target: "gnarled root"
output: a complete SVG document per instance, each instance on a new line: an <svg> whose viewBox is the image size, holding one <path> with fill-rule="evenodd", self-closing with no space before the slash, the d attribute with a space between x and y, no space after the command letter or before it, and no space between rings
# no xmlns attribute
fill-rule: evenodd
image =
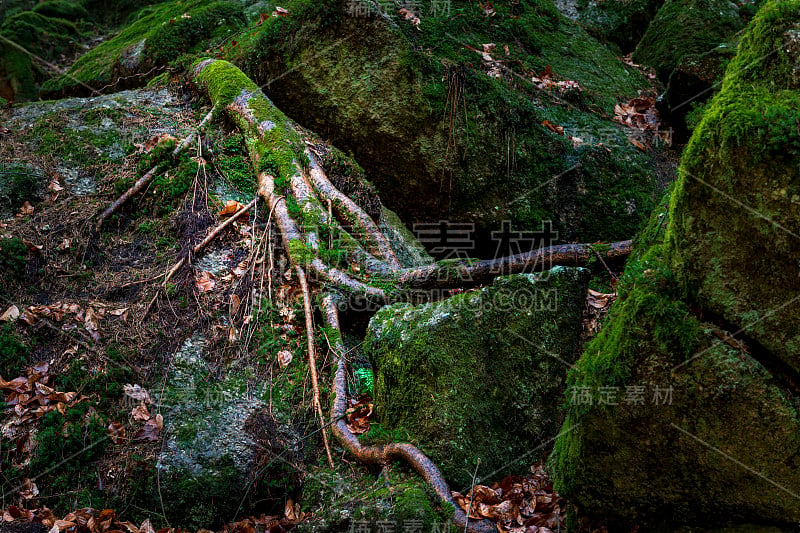
<svg viewBox="0 0 800 533"><path fill-rule="evenodd" d="M346 362L344 356L345 351L342 342L335 296L328 294L323 297L321 304L323 315L326 323L335 333L329 339L336 369L332 389L334 398L331 410L331 421L334 435L344 448L362 462L369 464L383 465L398 459L407 462L432 488L442 501L452 505L454 509L454 524L472 533L496 533L495 525L487 520L471 521L455 501L447 484L437 466L415 446L407 443L393 443L381 446L364 446L347 427L345 419L347 397L346 392Z"/></svg>

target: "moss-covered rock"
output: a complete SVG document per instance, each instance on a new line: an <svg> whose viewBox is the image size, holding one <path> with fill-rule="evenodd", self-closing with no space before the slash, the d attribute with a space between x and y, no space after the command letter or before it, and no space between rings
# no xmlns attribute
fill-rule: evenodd
<svg viewBox="0 0 800 533"><path fill-rule="evenodd" d="M160 489L170 523L193 529L218 526L234 515L241 504L247 510L250 500L245 497L257 495L258 457L257 436L266 440L279 438L274 426L272 435L254 435L250 428L254 427L253 421L266 403L262 398L269 395L269 386L263 383L254 389L248 386L247 380L233 371L210 380L211 369L206 361L206 339L200 335L195 335L185 341L172 358L172 369L165 387L159 398L164 414L165 441L156 466L160 472Z"/></svg>
<svg viewBox="0 0 800 533"><path fill-rule="evenodd" d="M586 28L589 33L603 42L608 42L618 46L622 53L628 53L632 51L643 36L653 18L664 3L664 0L577 0L575 4L575 18Z"/></svg>
<svg viewBox="0 0 800 533"><path fill-rule="evenodd" d="M673 141L680 143L687 141L690 134L699 123L703 107L714 95L724 75L726 67L736 53L736 46L724 44L704 53L687 55L682 57L670 76L666 92L659 103L659 109L673 129Z"/></svg>
<svg viewBox="0 0 800 533"><path fill-rule="evenodd" d="M800 520L800 429L798 376L798 307L793 304L800 293L797 274L800 243L795 233L799 216L798 124L800 93L795 68L800 58L789 44L800 20L800 1L767 1L745 34L736 57L728 67L721 92L709 105L684 154L679 180L672 192L669 209L661 208L653 217L617 287L620 295L603 328L570 373L567 416L552 457L556 489L575 504L579 513L618 528L667 524L745 522L792 524ZM746 67L760 61L759 69Z"/></svg>
<svg viewBox="0 0 800 533"><path fill-rule="evenodd" d="M702 54L730 40L744 25L737 6L729 0L667 0L658 12L637 46L633 56L634 61L654 67L660 79L666 82L672 72L684 56L691 54Z"/></svg>
<svg viewBox="0 0 800 533"><path fill-rule="evenodd" d="M100 88L112 84L116 90L146 84L149 78L140 74L148 73L152 77L160 73L159 67L164 67L184 54L194 51L201 51L216 45L246 23L241 4L227 1L190 0L182 2L167 2L138 11L135 19L113 38L102 43L79 58L64 75L47 81L42 88L43 97L52 98L68 94L83 95L90 91L89 87Z"/></svg>
<svg viewBox="0 0 800 533"><path fill-rule="evenodd" d="M490 232L499 229L502 220L510 220L517 226L538 228L541 220L553 220L561 240L590 240L630 237L640 226L655 201L657 186L650 158L630 144L621 126L607 119L617 99L633 96L648 83L574 23L558 13L551 0L529 0L496 6L496 15L489 17L474 2L450 2L450 13L432 11L423 5L419 30L392 10L384 13L377 4L366 2L293 0L285 4L290 16L270 19L228 51L228 57L262 85L272 100L293 118L354 155L381 192L383 200L406 221L467 220L477 223L478 241L486 246L484 253L495 253L496 243L490 243ZM538 89L529 82L531 75L552 71L552 80L577 80L583 90ZM488 55L510 67L493 71L478 50L488 42L496 46ZM564 127L564 135L554 132L547 125Z"/></svg>
<svg viewBox="0 0 800 533"><path fill-rule="evenodd" d="M589 274L585 269L556 268L543 274L511 276L497 279L491 287L451 297L440 302L418 306L400 304L384 307L371 319L364 348L375 370L375 403L382 428L398 436L405 434L425 450L459 490L468 484L480 458L479 476L505 468L510 474L546 455L549 441L557 432L561 420L559 406L565 383L565 372L578 355L581 321Z"/></svg>
<svg viewBox="0 0 800 533"><path fill-rule="evenodd" d="M800 293L797 258L800 253L800 105L799 49L791 45L800 17L797 1L768 3L763 7L743 38L737 56L729 65L720 94L709 106L683 156L681 175L672 200L672 228L669 238L670 261L688 297L727 322L745 329L746 334L796 371L800 371L800 307L789 302Z"/></svg>
<svg viewBox="0 0 800 533"><path fill-rule="evenodd" d="M79 3L74 1L62 0L47 0L35 5L32 11L47 17L59 18L71 21L77 21L83 19L89 18L89 12Z"/></svg>
<svg viewBox="0 0 800 533"><path fill-rule="evenodd" d="M32 56L47 60L70 51L76 46L82 35L74 23L62 18L56 18L29 11L23 11L6 18L0 27L0 96L11 101L21 101L33 99L37 96L37 82L41 82L46 76L33 61Z"/></svg>

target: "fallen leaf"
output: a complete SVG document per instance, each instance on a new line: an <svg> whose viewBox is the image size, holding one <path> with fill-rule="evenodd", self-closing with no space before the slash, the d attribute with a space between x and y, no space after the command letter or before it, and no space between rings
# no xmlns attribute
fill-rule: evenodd
<svg viewBox="0 0 800 533"><path fill-rule="evenodd" d="M20 215L29 215L34 213L34 208L30 203L29 201L25 201L20 209Z"/></svg>
<svg viewBox="0 0 800 533"><path fill-rule="evenodd" d="M637 140L632 138L629 138L629 140L632 144L638 148L643 151L646 151L646 147L644 144Z"/></svg>
<svg viewBox="0 0 800 533"><path fill-rule="evenodd" d="M403 16L405 20L409 22L419 29L419 26L422 20L418 16L408 9L406 8L401 8L397 13Z"/></svg>
<svg viewBox="0 0 800 533"><path fill-rule="evenodd" d="M53 192L59 192L64 190L64 187L59 184L58 179L55 178L49 182L48 185L47 190Z"/></svg>
<svg viewBox="0 0 800 533"><path fill-rule="evenodd" d="M117 422L111 422L108 427L109 435L113 443L118 444L125 442L126 438L126 433L125 429L121 423Z"/></svg>
<svg viewBox="0 0 800 533"><path fill-rule="evenodd" d="M149 411L143 402L132 409L131 414L134 420L149 420L151 417Z"/></svg>
<svg viewBox="0 0 800 533"><path fill-rule="evenodd" d="M213 291L216 285L215 277L211 273L207 271L203 271L196 277L195 281L195 285L199 292L203 293Z"/></svg>
<svg viewBox="0 0 800 533"><path fill-rule="evenodd" d="M289 365L292 361L293 357L292 352L288 350L282 350L278 352L277 357L280 367L284 368Z"/></svg>
<svg viewBox="0 0 800 533"><path fill-rule="evenodd" d="M20 315L20 311L16 305L12 304L8 309L7 308L1 316L0 314L0 320L5 322L14 321L18 319Z"/></svg>
<svg viewBox="0 0 800 533"><path fill-rule="evenodd" d="M63 252L69 250L71 246L71 239L64 238L62 241L57 247L57 251Z"/></svg>
<svg viewBox="0 0 800 533"><path fill-rule="evenodd" d="M42 250L43 249L43 245L38 245L26 239L23 239L23 244L32 252L38 252Z"/></svg>
<svg viewBox="0 0 800 533"><path fill-rule="evenodd" d="M137 384L125 384L123 387L124 394L129 397L141 402L147 403L151 403L148 391Z"/></svg>
<svg viewBox="0 0 800 533"><path fill-rule="evenodd" d="M141 441L154 441L159 439L161 427L163 426L163 419L160 414L156 416L158 417L147 420L144 425L134 436L134 440Z"/></svg>
<svg viewBox="0 0 800 533"><path fill-rule="evenodd" d="M237 201L233 200L228 200L225 205L224 209L219 213L219 216L223 216L235 214L237 212L245 206Z"/></svg>

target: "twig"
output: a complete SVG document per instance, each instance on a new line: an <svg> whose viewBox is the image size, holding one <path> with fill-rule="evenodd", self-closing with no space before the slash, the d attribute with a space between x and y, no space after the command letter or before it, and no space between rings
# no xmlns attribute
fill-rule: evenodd
<svg viewBox="0 0 800 533"><path fill-rule="evenodd" d="M197 253L210 242L223 230L240 216L249 210L257 203L258 196L246 205L241 208L229 218L215 228L199 243L193 248L192 253L195 254ZM182 267L185 262L185 258L182 258L168 271L162 284L164 287L174 274Z"/></svg>

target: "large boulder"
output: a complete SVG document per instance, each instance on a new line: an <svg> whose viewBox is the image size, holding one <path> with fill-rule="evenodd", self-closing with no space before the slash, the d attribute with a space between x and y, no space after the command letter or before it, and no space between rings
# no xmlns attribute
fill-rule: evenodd
<svg viewBox="0 0 800 533"><path fill-rule="evenodd" d="M627 100L649 86L647 80L586 33L577 23L562 16L550 0L526 0L484 8L466 1L421 3L418 27L395 9L385 11L370 1L322 0L317 2L287 1L288 16L270 18L252 35L245 35L225 54L262 85L270 98L289 116L353 154L379 189L383 200L406 222L468 221L475 224L479 255L497 251L490 232L500 230L503 221L510 221L515 229L538 229L542 220L552 220L561 241L628 238L643 224L657 197L658 183L652 157L629 142L625 127L610 119L617 99Z"/></svg>
<svg viewBox="0 0 800 533"><path fill-rule="evenodd" d="M668 0L658 12L637 46L633 56L634 61L653 67L660 79L666 82L672 72L685 55L704 53L731 39L744 25L737 6L729 0Z"/></svg>
<svg viewBox="0 0 800 533"><path fill-rule="evenodd" d="M632 51L643 36L660 7L664 4L664 0L577 0L575 1L561 1L556 4L566 4L573 8L564 14L574 18L582 24L590 34L602 42L612 43L620 48L620 52L627 53Z"/></svg>
<svg viewBox="0 0 800 533"><path fill-rule="evenodd" d="M0 77L0 97L10 101L32 100L37 96L38 84L46 77L45 70L34 59L50 61L62 54L71 54L75 49L83 34L73 22L61 18L51 17L37 12L23 11L5 18L0 25Z"/></svg>
<svg viewBox="0 0 800 533"><path fill-rule="evenodd" d="M742 39L738 54L728 67L721 93L714 99L684 153L679 180L666 207L655 214L618 286L619 296L605 326L569 374L568 415L552 456L556 489L573 502L580 514L619 527L736 522L796 524L800 517L800 390L798 377L798 316L800 240L796 234L800 211L797 122L800 99L796 40L800 1L767 1ZM758 69L746 67L760 61Z"/></svg>
<svg viewBox="0 0 800 533"><path fill-rule="evenodd" d="M363 347L375 370L375 403L382 430L420 444L458 489L468 485L480 459L479 477L504 469L511 473L545 457L562 419L559 408L565 385L566 371L579 354L582 321L589 274L588 270L558 267L543 274L525 274L498 278L491 286L426 305L396 304L382 308L371 320Z"/></svg>

